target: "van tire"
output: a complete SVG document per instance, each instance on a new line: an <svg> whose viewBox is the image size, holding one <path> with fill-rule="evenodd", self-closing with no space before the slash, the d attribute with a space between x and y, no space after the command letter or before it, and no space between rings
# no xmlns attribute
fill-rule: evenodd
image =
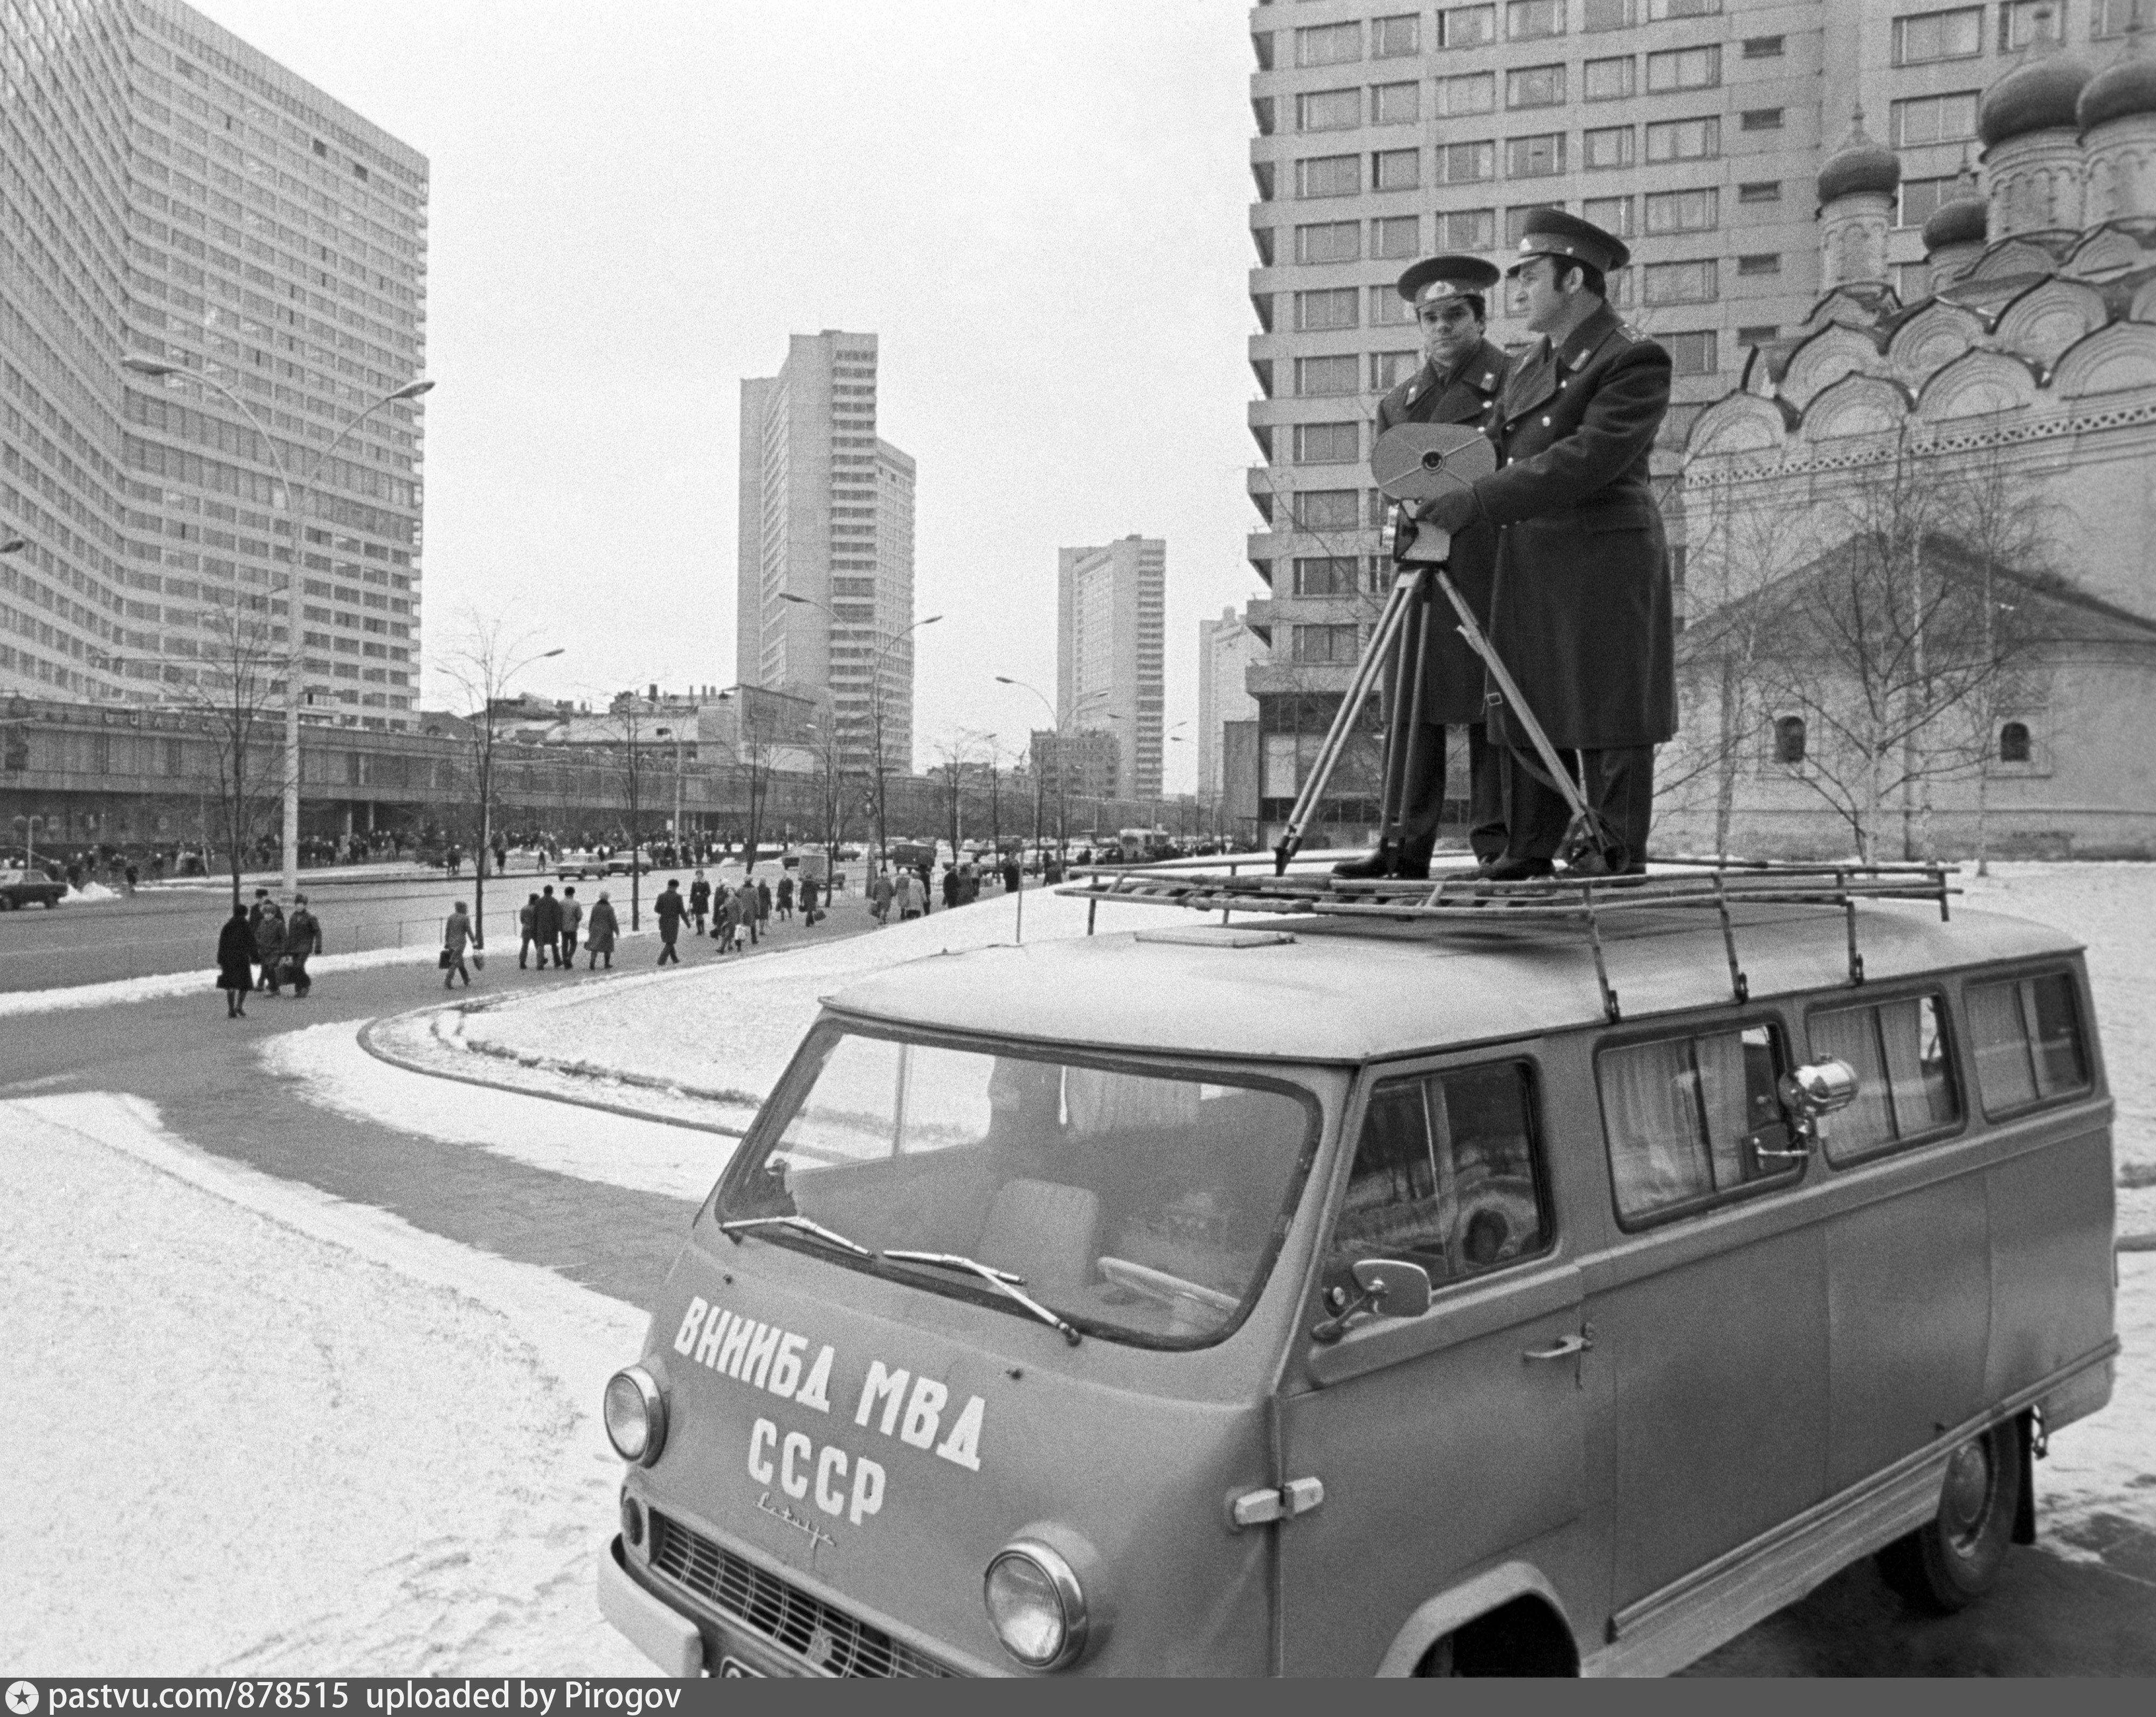
<svg viewBox="0 0 2156 1717"><path fill-rule="evenodd" d="M2011 1420L2001 1422L1958 1448L1949 1459L1938 1512L1926 1525L1878 1552L1877 1566L1887 1583L1913 1608L1948 1615L1968 1607L1996 1583L2010 1545L2021 1500L2023 1471L2018 1423Z"/></svg>

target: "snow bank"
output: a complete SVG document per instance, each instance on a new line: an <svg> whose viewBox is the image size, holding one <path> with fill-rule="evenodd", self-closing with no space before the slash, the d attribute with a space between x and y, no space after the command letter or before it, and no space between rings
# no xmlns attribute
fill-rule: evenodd
<svg viewBox="0 0 2156 1717"><path fill-rule="evenodd" d="M597 1417L604 1377L640 1349L645 1315L537 1269L472 1252L389 1217L202 1155L162 1130L151 1106L131 1098L88 1093L0 1104L0 1202L9 1212L8 1244L0 1250L1 1447L0 1504L9 1551L0 1561L0 1659L28 1675L646 1674L649 1667L596 1613L595 1560L612 1531L619 1468Z"/></svg>
<svg viewBox="0 0 2156 1717"><path fill-rule="evenodd" d="M76 888L70 888L68 898L72 904L91 904L123 898L119 892L95 881L89 881Z"/></svg>

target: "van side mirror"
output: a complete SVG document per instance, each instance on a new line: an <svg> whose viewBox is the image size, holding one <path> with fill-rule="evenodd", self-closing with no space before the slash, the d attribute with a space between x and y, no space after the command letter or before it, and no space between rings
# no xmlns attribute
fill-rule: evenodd
<svg viewBox="0 0 2156 1717"><path fill-rule="evenodd" d="M1353 1319L1366 1312L1378 1317L1419 1317L1428 1310L1431 1294L1430 1278L1424 1267L1404 1260L1374 1258L1357 1262L1351 1272L1361 1293L1335 1315L1312 1327L1312 1338L1326 1344L1339 1340Z"/></svg>

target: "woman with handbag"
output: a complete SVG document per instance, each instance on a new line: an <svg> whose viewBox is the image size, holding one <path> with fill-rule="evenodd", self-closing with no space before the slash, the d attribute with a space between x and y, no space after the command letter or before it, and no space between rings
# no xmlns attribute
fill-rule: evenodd
<svg viewBox="0 0 2156 1717"><path fill-rule="evenodd" d="M470 986L470 976L465 960L465 950L473 939L473 926L465 902L457 902L444 926L444 943L439 959L439 966L444 972L444 989L453 987L454 979L460 975L468 990Z"/></svg>

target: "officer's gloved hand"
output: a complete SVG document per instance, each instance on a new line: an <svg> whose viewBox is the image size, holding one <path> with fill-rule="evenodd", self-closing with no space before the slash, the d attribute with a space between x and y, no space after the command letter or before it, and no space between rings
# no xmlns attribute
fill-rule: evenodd
<svg viewBox="0 0 2156 1717"><path fill-rule="evenodd" d="M1482 509L1472 489L1463 487L1423 503L1418 512L1421 521L1454 536L1480 520Z"/></svg>

